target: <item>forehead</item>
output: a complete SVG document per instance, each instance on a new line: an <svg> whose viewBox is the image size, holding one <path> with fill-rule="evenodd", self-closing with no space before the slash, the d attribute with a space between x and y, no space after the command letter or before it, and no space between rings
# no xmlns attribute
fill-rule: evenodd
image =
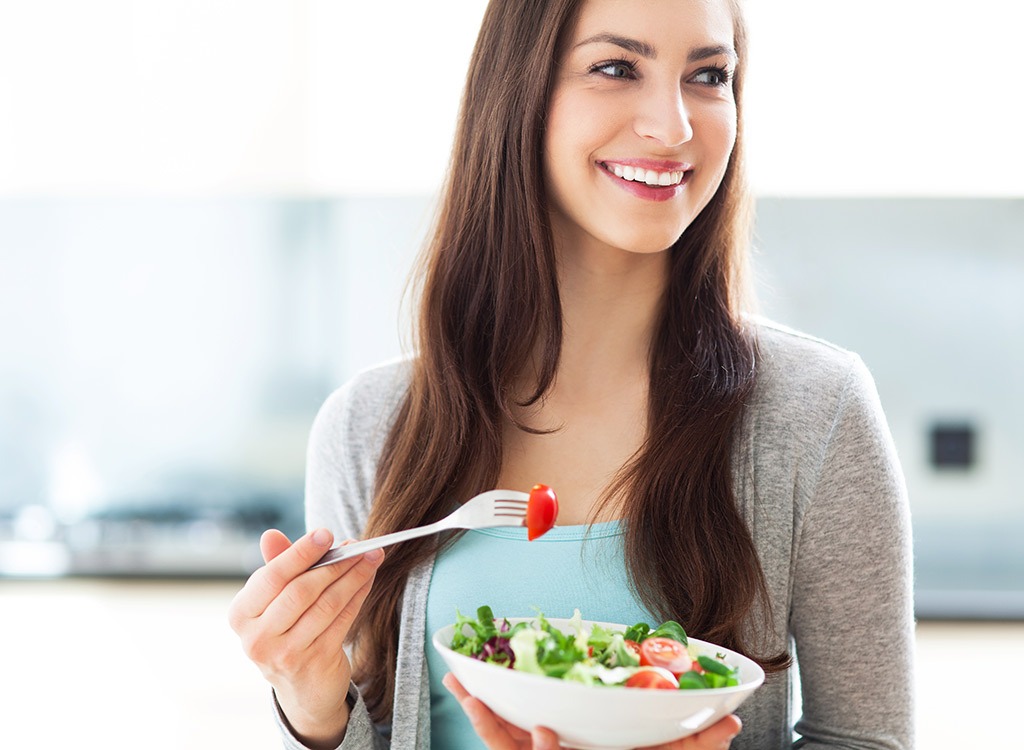
<svg viewBox="0 0 1024 750"><path fill-rule="evenodd" d="M584 0L572 34L573 44L598 33L612 33L643 40L658 48L682 48L711 42L729 44L733 42L733 11L730 0Z"/></svg>

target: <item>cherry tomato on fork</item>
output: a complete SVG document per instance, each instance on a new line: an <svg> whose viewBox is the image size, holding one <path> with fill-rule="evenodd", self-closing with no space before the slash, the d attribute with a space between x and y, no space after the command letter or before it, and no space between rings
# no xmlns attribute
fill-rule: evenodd
<svg viewBox="0 0 1024 750"><path fill-rule="evenodd" d="M528 531L528 540L532 541L541 536L553 527L558 514L558 503L556 495L553 489L543 484L536 484L529 493L526 514L526 524Z"/></svg>

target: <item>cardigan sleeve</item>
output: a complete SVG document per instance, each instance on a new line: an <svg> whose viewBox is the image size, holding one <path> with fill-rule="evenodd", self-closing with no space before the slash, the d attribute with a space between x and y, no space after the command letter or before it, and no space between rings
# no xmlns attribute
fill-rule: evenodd
<svg viewBox="0 0 1024 750"><path fill-rule="evenodd" d="M368 711L355 685L350 683L349 693L350 715L344 739L336 750L387 750L389 743L372 721ZM296 738L275 697L273 701L275 720L282 734L282 745L285 750L309 750L307 746Z"/></svg>
<svg viewBox="0 0 1024 750"><path fill-rule="evenodd" d="M326 527L335 535L335 545L343 540L361 538L371 504L376 463L388 424L400 394L389 386L397 382L395 368L383 368L361 374L332 394L319 410L311 429L307 450L305 512L307 529ZM350 683L348 696L350 715L345 737L338 750L382 750L389 747L390 726L374 726L357 686ZM274 715L286 750L308 750L296 737L275 698Z"/></svg>
<svg viewBox="0 0 1024 750"><path fill-rule="evenodd" d="M811 493L799 523L790 618L803 700L803 714L794 727L799 736L795 748L857 748L863 750L909 750L913 745L913 654L912 563L910 517L906 488L894 446L872 378L859 358L853 359Z"/></svg>

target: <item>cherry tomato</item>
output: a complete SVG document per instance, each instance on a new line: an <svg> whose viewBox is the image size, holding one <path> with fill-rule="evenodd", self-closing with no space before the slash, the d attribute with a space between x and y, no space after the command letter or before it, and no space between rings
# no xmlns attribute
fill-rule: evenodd
<svg viewBox="0 0 1024 750"><path fill-rule="evenodd" d="M640 645L636 642L632 640L627 639L623 641L627 650L631 651L637 658L639 660L641 656L641 649Z"/></svg>
<svg viewBox="0 0 1024 750"><path fill-rule="evenodd" d="M631 688L667 689L674 690L678 688L677 682L660 673L652 669L640 671L631 676L625 683L625 687Z"/></svg>
<svg viewBox="0 0 1024 750"><path fill-rule="evenodd" d="M536 484L529 494L526 513L526 524L528 531L528 539L531 541L541 536L552 528L555 524L558 512L558 504L556 495L553 489L545 485Z"/></svg>
<svg viewBox="0 0 1024 750"><path fill-rule="evenodd" d="M674 675L677 676L691 669L692 661L685 646L678 642L669 638L659 637L645 639L640 646L641 651L640 660L641 665L665 668Z"/></svg>

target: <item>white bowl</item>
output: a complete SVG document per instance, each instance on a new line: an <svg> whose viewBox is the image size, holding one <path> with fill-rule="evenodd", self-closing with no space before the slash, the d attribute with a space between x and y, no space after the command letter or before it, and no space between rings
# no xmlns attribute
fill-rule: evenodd
<svg viewBox="0 0 1024 750"><path fill-rule="evenodd" d="M537 726L547 727L557 733L562 746L587 750L625 750L670 742L704 729L735 710L764 681L764 672L754 661L729 649L691 638L699 653L711 656L724 653L727 665L739 667L739 686L710 689L666 690L587 685L519 671L483 662L450 650L455 625L449 625L433 634L432 642L454 675L468 691L498 715L516 726L529 730ZM566 619L546 618L552 626L564 632L571 632ZM584 628L595 624L623 632L627 626L584 620ZM508 618L510 623L537 621L533 618Z"/></svg>

